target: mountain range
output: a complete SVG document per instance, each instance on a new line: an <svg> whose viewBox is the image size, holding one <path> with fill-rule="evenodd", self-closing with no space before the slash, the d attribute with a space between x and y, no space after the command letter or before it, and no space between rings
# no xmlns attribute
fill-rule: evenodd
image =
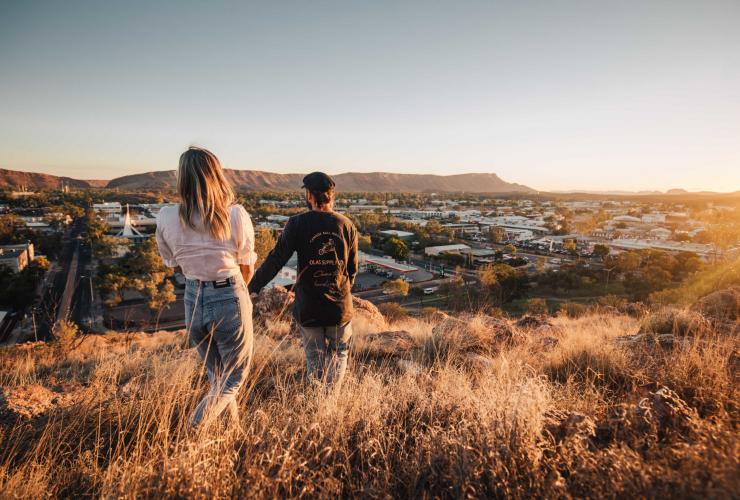
<svg viewBox="0 0 740 500"><path fill-rule="evenodd" d="M445 176L426 174L404 174L377 172L364 173L347 172L333 176L337 184L337 190L347 192L464 192L487 193L535 193L535 189L519 184L506 182L493 173L473 173L449 175ZM71 187L84 188L104 187L131 190L155 191L174 189L176 182L175 170L150 172L119 177L108 181L96 180L82 180L43 174L0 169L0 188L55 189L65 184ZM284 174L251 170L241 170L225 169L226 177L237 190L268 191L293 191L301 189L303 174Z"/></svg>

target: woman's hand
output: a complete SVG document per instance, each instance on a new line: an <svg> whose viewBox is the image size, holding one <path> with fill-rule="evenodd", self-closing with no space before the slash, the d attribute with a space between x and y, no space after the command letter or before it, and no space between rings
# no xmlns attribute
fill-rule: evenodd
<svg viewBox="0 0 740 500"><path fill-rule="evenodd" d="M239 267L245 284L249 284L254 274L254 266L252 265L241 265L240 263Z"/></svg>

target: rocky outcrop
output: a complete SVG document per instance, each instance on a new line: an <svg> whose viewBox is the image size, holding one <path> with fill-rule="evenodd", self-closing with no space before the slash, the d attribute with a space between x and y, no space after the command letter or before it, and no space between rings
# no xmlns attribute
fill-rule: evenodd
<svg viewBox="0 0 740 500"><path fill-rule="evenodd" d="M54 410L70 406L82 398L84 388L78 384L67 384L55 386L51 388L36 384L31 384L23 386L0 388L0 421L7 422L32 419L46 414Z"/></svg>
<svg viewBox="0 0 740 500"><path fill-rule="evenodd" d="M253 307L256 322L264 322L268 320L273 322L284 321L294 323L291 312L295 297L294 293L281 286L274 286L262 290L254 300ZM376 306L369 301L353 296L352 300L354 311L354 318L373 329L381 329L385 327L385 319Z"/></svg>

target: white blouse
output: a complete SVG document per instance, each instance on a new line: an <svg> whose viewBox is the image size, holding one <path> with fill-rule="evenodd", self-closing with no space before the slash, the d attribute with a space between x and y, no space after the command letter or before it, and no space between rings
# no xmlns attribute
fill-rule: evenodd
<svg viewBox="0 0 740 500"><path fill-rule="evenodd" d="M207 281L219 280L239 274L240 270L239 265L252 265L256 262L257 256L254 250L254 231L250 216L241 205L233 205L230 210L231 236L228 240L217 240L204 230L198 231L185 226L181 223L178 212L179 204L162 207L157 216L156 238L161 256L167 266L172 267L179 266L186 278ZM194 223L199 227L197 215Z"/></svg>

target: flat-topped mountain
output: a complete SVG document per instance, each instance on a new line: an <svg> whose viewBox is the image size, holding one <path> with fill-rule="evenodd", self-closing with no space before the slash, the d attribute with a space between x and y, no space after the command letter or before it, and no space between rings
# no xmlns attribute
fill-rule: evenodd
<svg viewBox="0 0 740 500"><path fill-rule="evenodd" d="M535 192L535 190L520 184L506 182L493 173L473 173L450 175L410 174L386 173L382 172L360 173L347 172L334 176L339 191L348 192L460 192L493 193ZM38 173L31 173L0 169L0 188L56 189L65 184L76 188L99 187L152 191L174 189L176 184L175 170L159 171L128 175L105 181L80 180ZM225 169L226 176L236 189L258 191L292 191L301 189L303 174L285 174L261 171Z"/></svg>
<svg viewBox="0 0 740 500"><path fill-rule="evenodd" d="M506 182L493 173L475 173L444 176L424 174L405 174L373 172L369 173L344 173L333 176L339 191L361 192L469 192L486 193L535 192L531 188L519 184ZM260 190L291 191L300 189L304 174L284 174L250 170L239 170L225 169L227 177L237 189L248 190ZM107 186L111 188L136 189L160 189L175 188L175 171L161 171L126 176L111 180Z"/></svg>

